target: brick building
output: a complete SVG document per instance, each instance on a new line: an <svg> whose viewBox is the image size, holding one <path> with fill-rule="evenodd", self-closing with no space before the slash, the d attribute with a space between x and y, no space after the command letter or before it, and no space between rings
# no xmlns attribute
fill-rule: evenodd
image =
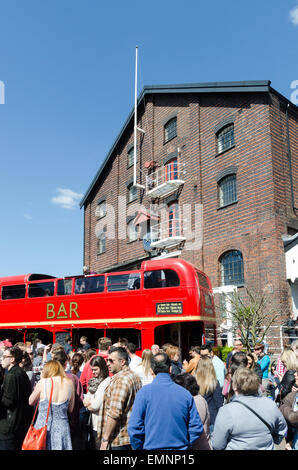
<svg viewBox="0 0 298 470"><path fill-rule="evenodd" d="M292 308L291 290L287 280L283 236L298 233L298 108L272 88L269 81L237 82L146 86L138 99L138 129L136 150L136 178L134 178L134 111L131 112L81 202L84 212L84 263L90 271L100 272L131 269L139 266L141 261L151 256L179 256L194 264L209 276L214 287L230 284L265 290L270 293L273 308L280 313L280 322L284 322ZM143 239L146 234L149 250Z"/></svg>

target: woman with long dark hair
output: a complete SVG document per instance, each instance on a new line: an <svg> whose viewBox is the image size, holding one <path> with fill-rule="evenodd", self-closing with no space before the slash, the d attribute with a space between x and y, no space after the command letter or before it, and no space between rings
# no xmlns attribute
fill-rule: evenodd
<svg viewBox="0 0 298 470"><path fill-rule="evenodd" d="M93 375L93 378L89 379L88 384L88 391L83 402L84 406L88 409L90 413L92 430L91 443L89 443L89 448L95 450L95 441L97 434L97 429L99 412L103 402L104 394L106 389L110 383L109 371L108 367L104 358L100 356L96 356L91 360L90 364Z"/></svg>

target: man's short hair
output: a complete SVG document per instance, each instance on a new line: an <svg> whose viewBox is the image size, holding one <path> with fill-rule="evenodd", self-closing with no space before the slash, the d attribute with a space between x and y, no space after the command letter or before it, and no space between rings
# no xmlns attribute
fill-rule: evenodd
<svg viewBox="0 0 298 470"><path fill-rule="evenodd" d="M13 346L5 349L8 351L9 351L10 355L14 357L15 361L16 364L20 364L22 362L23 356L23 352L20 348L16 346Z"/></svg>
<svg viewBox="0 0 298 470"><path fill-rule="evenodd" d="M166 353L162 352L160 352L151 358L151 366L152 370L156 376L159 373L169 373L171 365L171 361L169 357Z"/></svg>
<svg viewBox="0 0 298 470"><path fill-rule="evenodd" d="M82 336L80 339L80 340L87 341L87 337L86 336Z"/></svg>
<svg viewBox="0 0 298 470"><path fill-rule="evenodd" d="M136 345L133 343L128 343L127 346L128 351L132 354L135 354L136 350Z"/></svg>
<svg viewBox="0 0 298 470"><path fill-rule="evenodd" d="M117 352L118 358L120 360L125 360L126 364L128 364L128 354L125 348L121 347L112 347L109 352L110 354L114 352Z"/></svg>
<svg viewBox="0 0 298 470"><path fill-rule="evenodd" d="M102 337L98 339L98 347L100 351L108 351L111 346L112 346L112 342L110 338L106 337Z"/></svg>
<svg viewBox="0 0 298 470"><path fill-rule="evenodd" d="M207 351L212 352L212 348L211 344L203 344L205 345L201 345L200 350L209 350Z"/></svg>

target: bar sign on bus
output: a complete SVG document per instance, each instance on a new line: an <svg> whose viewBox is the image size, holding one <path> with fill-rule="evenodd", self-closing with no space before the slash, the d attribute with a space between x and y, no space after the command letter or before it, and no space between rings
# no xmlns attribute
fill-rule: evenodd
<svg viewBox="0 0 298 470"><path fill-rule="evenodd" d="M159 315L179 314L183 314L183 306L182 302L165 302L161 303L156 303L156 314Z"/></svg>

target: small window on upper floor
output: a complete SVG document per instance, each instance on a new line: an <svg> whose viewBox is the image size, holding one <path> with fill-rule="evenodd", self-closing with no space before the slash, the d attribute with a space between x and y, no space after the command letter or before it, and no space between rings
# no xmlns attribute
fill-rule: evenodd
<svg viewBox="0 0 298 470"><path fill-rule="evenodd" d="M138 228L139 226L134 224L134 220L131 220L127 225L128 238L128 242L132 242L137 240L138 238Z"/></svg>
<svg viewBox="0 0 298 470"><path fill-rule="evenodd" d="M128 151L127 156L127 166L128 168L132 166L134 163L134 147L133 147Z"/></svg>
<svg viewBox="0 0 298 470"><path fill-rule="evenodd" d="M103 200L97 205L96 210L96 217L101 218L105 216L106 216L106 210L107 212L106 205L106 200Z"/></svg>
<svg viewBox="0 0 298 470"><path fill-rule="evenodd" d="M222 178L218 183L218 185L219 207L223 207L232 203L237 202L237 193L236 174L231 174Z"/></svg>
<svg viewBox="0 0 298 470"><path fill-rule="evenodd" d="M97 254L102 254L106 252L106 238L107 227L105 226L102 230L98 236L97 248L98 248Z"/></svg>
<svg viewBox="0 0 298 470"><path fill-rule="evenodd" d="M164 127L164 141L165 143L177 136L177 119L178 118L174 117L167 122Z"/></svg>
<svg viewBox="0 0 298 470"><path fill-rule="evenodd" d="M128 185L127 190L127 202L129 203L135 201L137 198L137 187L132 184L134 183L132 183Z"/></svg>
<svg viewBox="0 0 298 470"><path fill-rule="evenodd" d="M177 180L178 178L178 163L177 158L174 158L165 165L166 179L166 181Z"/></svg>
<svg viewBox="0 0 298 470"><path fill-rule="evenodd" d="M216 135L217 139L217 153L221 153L226 150L233 146L234 146L234 124L229 124L220 130L219 130Z"/></svg>

